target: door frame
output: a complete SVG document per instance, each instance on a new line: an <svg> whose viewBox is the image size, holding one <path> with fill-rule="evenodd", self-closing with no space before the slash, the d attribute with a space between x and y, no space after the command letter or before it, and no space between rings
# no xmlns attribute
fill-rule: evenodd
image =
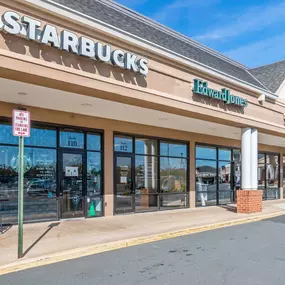
<svg viewBox="0 0 285 285"><path fill-rule="evenodd" d="M135 157L133 153L126 153L118 152L114 152L114 176L113 174L114 181L113 179L114 187L114 211L114 215L120 214L124 214L122 213L117 213L117 186L116 182L117 178L117 158L120 157L126 157L131 158L131 174L132 184L131 197L132 207L131 211L126 212L126 214L129 213L135 213L135 161L134 159Z"/></svg>
<svg viewBox="0 0 285 285"><path fill-rule="evenodd" d="M70 154L78 154L82 155L82 209L83 213L82 218L86 218L86 204L87 182L87 160L86 153L87 152L82 149L80 149L60 148L58 151L58 161L57 182L58 180L57 187L57 195L59 200L58 209L58 219L68 219L62 217L62 212L63 194L61 186L63 175L63 168L62 170L63 162L63 156L65 153Z"/></svg>

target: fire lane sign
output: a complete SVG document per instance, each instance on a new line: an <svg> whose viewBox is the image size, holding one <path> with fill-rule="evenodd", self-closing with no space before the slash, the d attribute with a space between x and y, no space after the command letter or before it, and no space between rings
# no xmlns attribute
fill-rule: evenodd
<svg viewBox="0 0 285 285"><path fill-rule="evenodd" d="M13 122L13 134L14 136L23 137L30 137L30 112L26 111L18 110L13 110L12 120Z"/></svg>

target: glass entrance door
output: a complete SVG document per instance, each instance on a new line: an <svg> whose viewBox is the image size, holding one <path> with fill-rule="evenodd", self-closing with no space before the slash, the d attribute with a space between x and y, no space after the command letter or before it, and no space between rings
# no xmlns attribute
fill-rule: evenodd
<svg viewBox="0 0 285 285"><path fill-rule="evenodd" d="M60 186L61 208L61 218L65 219L67 218L84 217L84 186L83 171L84 173L83 164L84 166L83 157L83 152L75 151L62 151L60 154Z"/></svg>
<svg viewBox="0 0 285 285"><path fill-rule="evenodd" d="M116 200L115 213L125 213L134 212L134 190L133 175L134 177L133 157L130 155L115 155L115 186Z"/></svg>

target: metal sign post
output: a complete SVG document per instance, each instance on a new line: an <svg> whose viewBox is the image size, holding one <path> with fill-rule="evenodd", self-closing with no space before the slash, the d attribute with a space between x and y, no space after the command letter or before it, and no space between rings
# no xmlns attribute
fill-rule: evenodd
<svg viewBox="0 0 285 285"><path fill-rule="evenodd" d="M19 144L18 167L18 258L23 258L23 203L24 181L24 137L30 137L30 113L26 111L18 110L13 110L13 135L19 137Z"/></svg>
<svg viewBox="0 0 285 285"><path fill-rule="evenodd" d="M19 139L19 157L18 161L19 165L18 176L18 258L22 258L23 252L23 200L24 172L24 137L20 136Z"/></svg>

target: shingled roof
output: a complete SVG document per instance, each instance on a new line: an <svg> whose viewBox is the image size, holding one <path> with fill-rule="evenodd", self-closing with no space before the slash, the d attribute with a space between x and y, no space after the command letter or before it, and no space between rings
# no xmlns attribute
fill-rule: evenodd
<svg viewBox="0 0 285 285"><path fill-rule="evenodd" d="M262 89L267 89L264 85L257 80L248 70L248 68L198 43L172 30L149 19L144 16L112 1L100 0L54 0L52 1L62 5L96 19L146 40L181 55L239 79Z"/></svg>
<svg viewBox="0 0 285 285"><path fill-rule="evenodd" d="M267 65L252 69L250 69L250 72L261 82L271 91L275 93L283 82L285 78L285 61L280 61L275 63Z"/></svg>

